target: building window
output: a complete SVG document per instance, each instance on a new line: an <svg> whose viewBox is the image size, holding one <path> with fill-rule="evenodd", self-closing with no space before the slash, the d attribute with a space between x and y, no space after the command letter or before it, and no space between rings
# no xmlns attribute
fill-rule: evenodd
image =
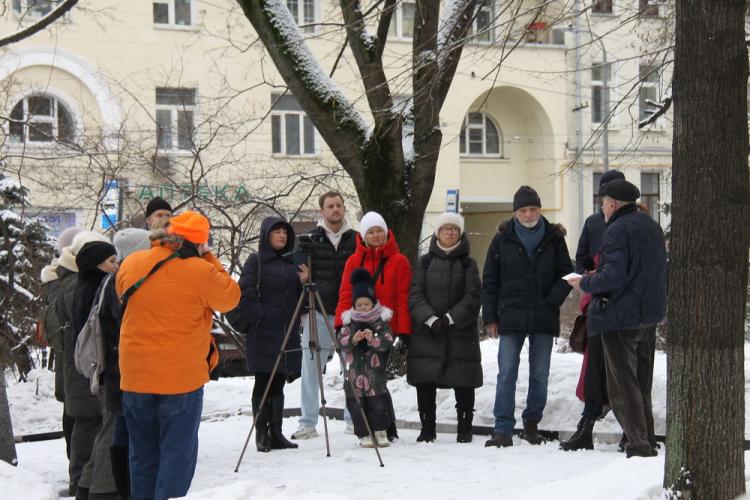
<svg viewBox="0 0 750 500"><path fill-rule="evenodd" d="M599 196L599 192L601 179L604 173L594 172L593 175L593 212L596 213L601 207L601 196Z"/></svg>
<svg viewBox="0 0 750 500"><path fill-rule="evenodd" d="M316 30L316 0L286 0L287 7L290 12L297 23L305 33L314 33Z"/></svg>
<svg viewBox="0 0 750 500"><path fill-rule="evenodd" d="M640 177L641 183L641 203L647 207L651 216L656 222L660 222L660 209L659 205L660 195L660 177L659 173L641 173Z"/></svg>
<svg viewBox="0 0 750 500"><path fill-rule="evenodd" d="M653 0L639 0L639 15L647 17L655 17L659 15L659 6L657 2Z"/></svg>
<svg viewBox="0 0 750 500"><path fill-rule="evenodd" d="M465 118L460 133L460 153L465 155L480 156L502 156L502 136L498 128L489 116L483 113L474 112L468 114Z"/></svg>
<svg viewBox="0 0 750 500"><path fill-rule="evenodd" d="M193 150L194 130L195 89L177 88L156 88L156 125L157 145L160 150Z"/></svg>
<svg viewBox="0 0 750 500"><path fill-rule="evenodd" d="M641 82L641 86L639 90L639 120L643 120L649 117L654 110L654 104L648 104L648 100L655 104L659 102L658 88L659 80L658 67L651 65L639 65L639 77Z"/></svg>
<svg viewBox="0 0 750 500"><path fill-rule="evenodd" d="M484 0L478 7L469 30L469 37L473 36L475 40L481 43L484 42L492 42L494 39L494 31L493 27L494 15L494 4L493 0Z"/></svg>
<svg viewBox="0 0 750 500"><path fill-rule="evenodd" d="M606 70L607 82L607 94L611 96L610 91L612 87L612 64L605 65L601 63L595 63L592 65L591 78L591 113L592 123L599 124L603 122L610 110L603 110L604 96L604 84L603 80Z"/></svg>
<svg viewBox="0 0 750 500"><path fill-rule="evenodd" d="M591 12L594 14L613 14L613 0L594 0L592 3Z"/></svg>
<svg viewBox="0 0 750 500"><path fill-rule="evenodd" d="M9 125L9 138L12 143L37 144L58 142L73 143L75 136L75 122L72 114L63 103L53 97L44 95L35 95L26 97L17 103L11 111Z"/></svg>
<svg viewBox="0 0 750 500"><path fill-rule="evenodd" d="M47 15L56 7L60 0L12 0L12 9L15 14L20 17L37 19Z"/></svg>
<svg viewBox="0 0 750 500"><path fill-rule="evenodd" d="M396 9L393 13L389 29L389 36L393 38L404 39L413 39L414 31L416 5L414 1L403 1L398 4Z"/></svg>
<svg viewBox="0 0 750 500"><path fill-rule="evenodd" d="M192 0L153 0L153 24L171 26L190 26L193 24L192 19Z"/></svg>
<svg viewBox="0 0 750 500"><path fill-rule="evenodd" d="M272 134L272 153L287 156L316 155L316 135L314 126L296 99L290 95L271 94L272 108L271 116Z"/></svg>

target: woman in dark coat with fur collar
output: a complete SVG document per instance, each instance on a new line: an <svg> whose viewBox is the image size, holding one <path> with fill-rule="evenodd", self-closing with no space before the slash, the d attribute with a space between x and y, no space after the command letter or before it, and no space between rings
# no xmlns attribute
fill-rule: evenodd
<svg viewBox="0 0 750 500"><path fill-rule="evenodd" d="M307 281L308 273L306 265L297 265L292 255L287 255L294 250L295 234L291 225L280 217L267 217L261 224L259 251L249 256L243 268L239 282L242 294L238 307L227 316L234 328L247 335L246 346L246 360L249 372L255 375L252 399L253 413L256 419L255 433L257 450L263 452L273 449L295 448L299 446L288 441L281 433L284 402L283 388L286 381L291 381L298 377L301 371L301 360L299 326L299 317L293 326L291 335L274 378L271 380L271 373L282 346L283 339L293 317L302 289L301 283ZM270 380L270 388L266 403L260 408L263 393Z"/></svg>
<svg viewBox="0 0 750 500"><path fill-rule="evenodd" d="M470 255L469 240L463 231L464 221L459 214L445 213L437 217L435 234L432 238L429 252L415 265L409 299L413 330L407 362L407 381L417 388L418 405L422 429L417 442L430 442L435 440L436 400L436 388L454 388L458 423L457 442L471 442L475 388L482 386L482 372L477 321L481 302L481 283L476 262Z"/></svg>

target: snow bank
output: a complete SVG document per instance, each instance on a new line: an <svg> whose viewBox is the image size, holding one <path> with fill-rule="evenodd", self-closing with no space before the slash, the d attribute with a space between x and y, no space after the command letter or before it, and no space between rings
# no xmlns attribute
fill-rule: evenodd
<svg viewBox="0 0 750 500"><path fill-rule="evenodd" d="M57 496L54 491L52 486L44 481L40 476L26 469L12 466L0 460L0 486L2 489L2 498L5 500L56 500Z"/></svg>
<svg viewBox="0 0 750 500"><path fill-rule="evenodd" d="M61 419L63 411L63 405L54 398L54 372L46 369L34 369L28 374L26 383L17 383L12 372L6 372L6 384L14 435L21 435L54 431L58 431L62 429Z"/></svg>

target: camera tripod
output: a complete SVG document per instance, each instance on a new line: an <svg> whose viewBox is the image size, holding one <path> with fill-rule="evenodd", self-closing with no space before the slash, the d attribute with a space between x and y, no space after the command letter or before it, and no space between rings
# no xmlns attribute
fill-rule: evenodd
<svg viewBox="0 0 750 500"><path fill-rule="evenodd" d="M349 379L344 358L340 344L337 339L319 293L317 284L312 281L312 257L308 254L307 263L309 274L308 282L303 284L303 291L298 301L291 321L284 336L281 347L269 379L262 396L259 408L263 408L282 357L287 351L287 345L296 323L300 319L303 304L308 303L308 316L310 337L308 347L311 356L315 357L319 387L326 446L326 456L330 457L330 446L327 422L327 411L323 380L323 371L321 365L321 350L319 342L316 313L319 309L325 319L326 329L338 354L345 384L349 384L355 399L357 407L365 424L368 434L375 445L374 449L381 468L384 467L378 444L375 438L364 410L361 398L352 380ZM237 473L255 428L260 411L254 417L252 424L236 466L234 472Z"/></svg>

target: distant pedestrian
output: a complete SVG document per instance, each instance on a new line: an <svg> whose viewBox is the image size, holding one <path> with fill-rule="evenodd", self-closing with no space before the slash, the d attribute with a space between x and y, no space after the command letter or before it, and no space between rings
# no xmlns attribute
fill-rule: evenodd
<svg viewBox="0 0 750 500"><path fill-rule="evenodd" d="M152 230L165 228L173 214L172 206L167 201L157 195L149 201L146 208L145 213L146 224L148 229Z"/></svg>
<svg viewBox="0 0 750 500"><path fill-rule="evenodd" d="M457 423L457 441L465 443L472 441L472 426L476 388L481 386L483 382L479 342L478 317L481 304L481 283L476 261L470 257L469 237L464 231L464 218L454 213L444 213L437 218L428 253L420 258L414 269L409 300L413 329L407 360L407 381L416 387L419 413L422 426L417 442L433 442L436 437L436 388L452 388L456 399Z"/></svg>
<svg viewBox="0 0 750 500"><path fill-rule="evenodd" d="M542 417L546 403L552 344L560 329L560 308L572 288L562 278L573 270L565 239L565 229L560 225L551 223L542 215L540 198L535 190L527 186L521 186L515 194L513 202L514 217L500 225L487 253L483 275L482 316L488 332L491 336L500 336L498 355L498 371L494 414L495 418L494 433L484 446L513 446L512 435L515 423L515 395L521 351L527 336L529 340L529 384L526 407L523 413L523 438L532 444L541 444L543 439L538 432L538 424Z"/></svg>
<svg viewBox="0 0 750 500"><path fill-rule="evenodd" d="M123 395L123 410L129 434L130 454L131 496L136 499L146 498L160 500L187 495L194 473L198 454L198 433L203 402L203 385L209 381L209 374L218 362L218 353L211 334L213 311L226 312L237 305L240 295L239 287L208 247L210 225L207 218L197 212L187 211L171 219L167 228L154 234L155 244L147 251L133 253L124 260L117 274L116 291L121 298L127 293L120 333L119 362Z"/></svg>
<svg viewBox="0 0 750 500"><path fill-rule="evenodd" d="M388 353L394 341L388 322L392 316L392 311L377 301L371 275L366 269L358 268L353 271L350 277L351 282L353 307L342 314L343 325L339 333L341 348L346 354L347 382L344 387L347 395L346 404L352 416L355 434L360 438L360 446L367 448L377 446L386 448L390 445L386 430L389 424L388 411L386 364ZM356 400L357 395L374 436L370 435Z"/></svg>
<svg viewBox="0 0 750 500"><path fill-rule="evenodd" d="M624 179L608 182L602 189L602 208L607 225L602 242L599 262L595 273L570 280L571 285L593 295L587 325L591 334L601 334L604 351L610 405L628 439L625 449L627 457L648 457L657 455L651 397L655 348L656 326L664 317L666 308L667 276L666 246L662 229L649 215L638 210L635 201L641 196L638 188Z"/></svg>

